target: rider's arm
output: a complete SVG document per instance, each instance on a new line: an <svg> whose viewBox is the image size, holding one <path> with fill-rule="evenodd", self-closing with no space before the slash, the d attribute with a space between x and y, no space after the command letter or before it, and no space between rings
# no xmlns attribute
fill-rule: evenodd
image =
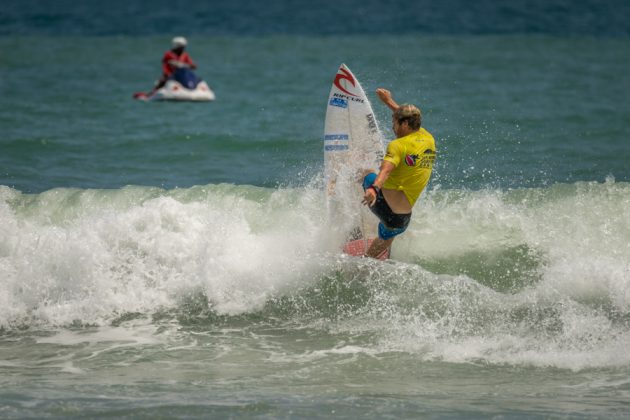
<svg viewBox="0 0 630 420"><path fill-rule="evenodd" d="M395 165L389 161L383 160L377 177L371 187L367 188L364 195L363 203L372 206L376 200L377 190L380 190L387 179L395 167Z"/></svg>
<svg viewBox="0 0 630 420"><path fill-rule="evenodd" d="M185 53L184 53L182 57L181 56L182 61L186 63L192 69L196 69L197 67L193 60L191 58L189 54Z"/></svg>
<svg viewBox="0 0 630 420"><path fill-rule="evenodd" d="M380 169L379 173L373 184L375 186L379 189L382 188L383 185L395 167L395 165L389 161L383 160Z"/></svg>
<svg viewBox="0 0 630 420"><path fill-rule="evenodd" d="M174 59L168 61L168 64L174 68L182 68L190 66L186 63L182 61Z"/></svg>
<svg viewBox="0 0 630 420"><path fill-rule="evenodd" d="M187 68L196 69L197 67L190 57L187 53L183 53L182 55L178 56L169 56L167 63L173 68Z"/></svg>

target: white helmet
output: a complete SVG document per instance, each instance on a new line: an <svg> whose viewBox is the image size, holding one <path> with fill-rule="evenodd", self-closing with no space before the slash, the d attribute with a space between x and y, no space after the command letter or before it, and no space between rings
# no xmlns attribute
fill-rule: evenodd
<svg viewBox="0 0 630 420"><path fill-rule="evenodd" d="M186 38L179 36L178 37L174 37L172 40L172 44L173 48L181 47L185 47L187 46L187 42Z"/></svg>

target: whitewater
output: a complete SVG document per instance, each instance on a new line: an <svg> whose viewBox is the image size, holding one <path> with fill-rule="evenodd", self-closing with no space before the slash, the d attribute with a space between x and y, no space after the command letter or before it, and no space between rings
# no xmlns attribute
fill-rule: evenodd
<svg viewBox="0 0 630 420"><path fill-rule="evenodd" d="M416 210L408 234L396 241L390 262L382 263L340 254L345 227L331 228L326 220L325 201L316 180L308 187L270 189L222 184L171 190L131 186L116 190L55 189L39 194L24 194L7 187L0 188L0 291L0 326L4 332L26 329L47 331L80 326L107 326L130 315L150 319L159 313L186 314L192 301L204 300L204 317L253 315L274 320L280 310L282 321L355 333L359 330L372 334L368 352L398 351L421 355L422 359L578 369L624 366L629 363L630 262L630 185L609 179L604 183L579 183L538 189L496 190L434 190L425 195ZM317 297L318 291L326 287L349 289L346 295ZM327 298L339 301L335 304L319 302Z"/></svg>

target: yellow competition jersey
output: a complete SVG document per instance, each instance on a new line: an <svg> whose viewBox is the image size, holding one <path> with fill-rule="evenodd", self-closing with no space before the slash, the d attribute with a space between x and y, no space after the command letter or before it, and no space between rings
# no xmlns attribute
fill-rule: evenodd
<svg viewBox="0 0 630 420"><path fill-rule="evenodd" d="M392 163L395 167L382 187L384 189L402 190L412 206L413 206L428 182L431 174L436 154L435 141L432 135L425 128L420 128L420 130L403 137L394 140L388 145L386 154L384 160Z"/></svg>

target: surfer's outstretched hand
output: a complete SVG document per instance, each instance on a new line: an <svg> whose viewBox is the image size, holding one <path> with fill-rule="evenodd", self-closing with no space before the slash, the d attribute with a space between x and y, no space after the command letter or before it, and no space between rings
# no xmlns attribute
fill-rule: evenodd
<svg viewBox="0 0 630 420"><path fill-rule="evenodd" d="M387 104L387 101L392 99L392 95L390 91L386 89L382 88L377 88L376 91L377 94L380 100Z"/></svg>
<svg viewBox="0 0 630 420"><path fill-rule="evenodd" d="M382 88L377 88L376 92L380 100L386 105L393 111L397 109L398 105L394 100L390 91L386 89Z"/></svg>

